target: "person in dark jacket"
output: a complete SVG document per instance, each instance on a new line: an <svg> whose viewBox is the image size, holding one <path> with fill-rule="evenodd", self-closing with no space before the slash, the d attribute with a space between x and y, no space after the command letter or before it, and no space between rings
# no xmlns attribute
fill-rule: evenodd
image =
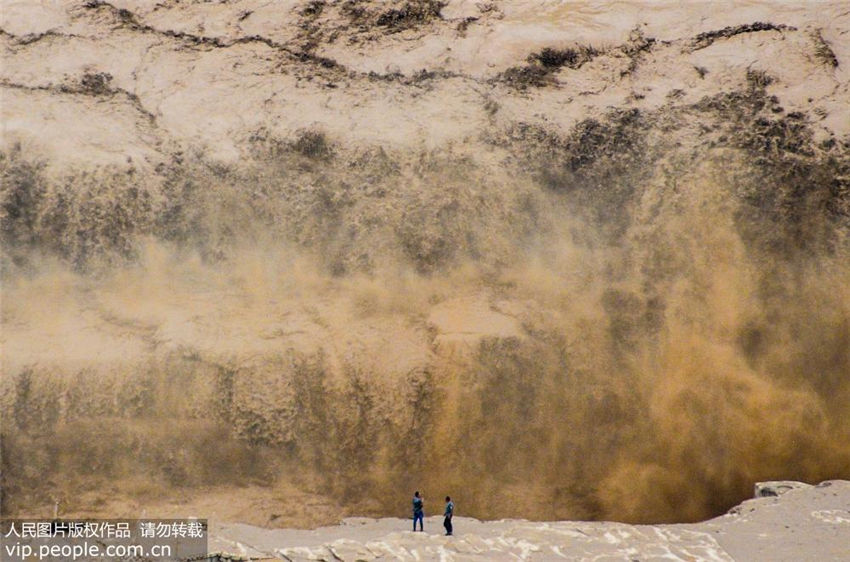
<svg viewBox="0 0 850 562"><path fill-rule="evenodd" d="M420 496L420 492L416 491L413 498L412 502L413 510L413 531L416 532L416 524L417 520L419 521L420 531L424 531L423 521L424 519L424 499Z"/></svg>
<svg viewBox="0 0 850 562"><path fill-rule="evenodd" d="M448 495L445 499L446 503L444 515L444 526L446 530L446 536L451 536L453 533L453 528L452 521L454 509L454 504Z"/></svg>

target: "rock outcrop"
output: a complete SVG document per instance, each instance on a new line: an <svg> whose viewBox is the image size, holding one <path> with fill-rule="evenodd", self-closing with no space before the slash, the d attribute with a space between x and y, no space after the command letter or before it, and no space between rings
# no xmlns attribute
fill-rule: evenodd
<svg viewBox="0 0 850 562"><path fill-rule="evenodd" d="M482 522L467 518L457 518L456 527L463 530L453 537L439 536L439 518L428 518L429 532L422 534L409 531L405 520L393 519L344 521L341 525L308 531L264 530L241 525L224 525L213 531L213 544L224 551L244 556L295 561L318 560L461 560L659 560L731 562L740 560L774 562L809 560L836 562L846 560L850 535L850 481L829 481L816 486L797 487L778 497L763 497L747 501L729 515L701 523L686 525L635 526L615 523L502 521Z"/></svg>

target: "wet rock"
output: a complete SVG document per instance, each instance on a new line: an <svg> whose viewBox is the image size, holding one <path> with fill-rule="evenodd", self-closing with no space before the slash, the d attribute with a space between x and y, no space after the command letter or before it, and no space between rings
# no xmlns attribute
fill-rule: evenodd
<svg viewBox="0 0 850 562"><path fill-rule="evenodd" d="M795 489L809 488L812 486L805 483L794 481L769 481L756 483L754 487L754 498L772 497L776 497Z"/></svg>

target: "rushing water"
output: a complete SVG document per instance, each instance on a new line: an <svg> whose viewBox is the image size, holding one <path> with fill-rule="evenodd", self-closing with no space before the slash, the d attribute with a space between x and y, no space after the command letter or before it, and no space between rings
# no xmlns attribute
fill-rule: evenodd
<svg viewBox="0 0 850 562"><path fill-rule="evenodd" d="M201 155L176 158L150 177L117 169L50 175L25 150L10 148L3 157L4 229L2 427L3 513L43 513L59 501L66 512L104 513L85 492L104 489L143 506L152 497L171 493L199 497L231 484L308 490L343 510L390 516L416 487L435 497L450 492L469 516L676 521L713 517L750 494L753 481L772 479L820 480L850 476L850 211L847 144L816 141L806 116L786 116L764 89L769 77L750 70L746 88L646 111L625 107L561 130L522 122L486 126L470 149L387 149L307 131L291 138L263 139L238 163L222 163ZM538 12L519 2L505 16L528 10L527 26L576 26L589 34L608 20L610 4L562 3ZM623 30L645 15L631 4L617 4ZM758 3L736 4L741 10L766 10ZM708 2L686 9L708 11Z"/></svg>

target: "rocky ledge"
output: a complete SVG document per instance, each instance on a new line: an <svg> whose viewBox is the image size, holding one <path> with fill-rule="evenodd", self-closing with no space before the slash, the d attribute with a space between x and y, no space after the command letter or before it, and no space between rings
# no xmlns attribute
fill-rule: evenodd
<svg viewBox="0 0 850 562"><path fill-rule="evenodd" d="M211 548L239 555L219 555L220 560L247 558L297 561L308 560L344 561L365 560L575 560L643 562L658 560L699 561L797 562L803 560L838 561L850 558L850 481L834 480L814 486L795 482L773 482L756 484L756 499L747 500L723 516L700 523L675 525L632 525L609 522L539 522L520 520L481 521L462 517L455 518L456 536L443 537L440 517L427 517L425 533L411 532L405 519L348 518L341 525L311 530L266 529L240 524L223 524L212 530Z"/></svg>

